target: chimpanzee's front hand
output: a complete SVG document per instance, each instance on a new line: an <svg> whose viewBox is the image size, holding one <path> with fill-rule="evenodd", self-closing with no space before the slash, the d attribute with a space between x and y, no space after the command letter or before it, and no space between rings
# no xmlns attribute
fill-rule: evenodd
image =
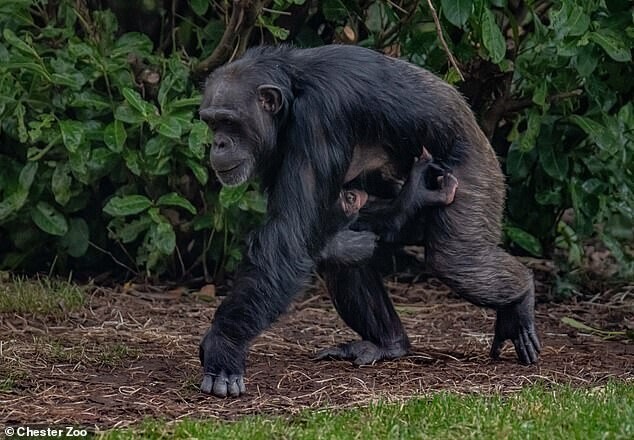
<svg viewBox="0 0 634 440"><path fill-rule="evenodd" d="M246 354L244 349L237 348L223 337L219 335L212 328L207 331L202 340L199 347L199 357L204 370L204 374L200 388L203 393L212 394L218 397L225 397L228 395L232 397L237 397L245 393L244 375L245 371L245 358Z"/></svg>

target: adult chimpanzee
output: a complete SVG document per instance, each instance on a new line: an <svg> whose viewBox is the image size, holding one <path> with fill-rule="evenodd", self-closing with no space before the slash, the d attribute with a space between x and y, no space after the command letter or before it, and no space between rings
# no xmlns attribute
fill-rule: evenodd
<svg viewBox="0 0 634 440"><path fill-rule="evenodd" d="M266 223L252 235L243 267L237 275L232 292L217 309L212 325L200 343L200 358L205 370L201 390L219 396L237 396L244 392L245 359L250 341L279 317L294 296L310 281L315 265L332 234L327 227L327 215L345 183L364 173L379 171L404 181L425 145L437 162L452 170L461 185L451 206L424 209L413 219L424 223L424 237L427 261L433 272L456 292L474 304L496 309L497 317L491 355L497 358L505 340L512 340L521 363L536 363L540 347L534 324L534 288L530 272L514 258L498 247L504 199L503 175L493 151L463 98L456 90L427 71L403 61L390 58L367 49L351 46L328 46L317 48L262 47L249 50L242 58L215 71L207 81L200 113L216 132L210 155L212 167L223 184L236 185L258 175L269 200ZM406 354L409 340L387 294L378 271L369 264L354 266L332 265L324 273L334 304L341 316L363 339L337 348L328 354L366 363Z"/></svg>

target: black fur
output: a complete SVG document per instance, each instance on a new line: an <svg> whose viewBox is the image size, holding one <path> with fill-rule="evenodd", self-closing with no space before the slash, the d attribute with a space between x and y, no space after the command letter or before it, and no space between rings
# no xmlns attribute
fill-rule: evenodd
<svg viewBox="0 0 634 440"><path fill-rule="evenodd" d="M332 234L326 216L342 189L355 149L378 144L388 155L391 166L404 178L424 145L441 166L453 169L461 187L453 204L444 208L428 208L416 216L425 223L426 247L431 268L461 295L478 304L496 308L502 320L493 346L511 338L523 362L535 362L537 348L524 357L517 345L536 342L532 306L532 284L529 273L511 257L497 249L505 190L498 162L466 103L456 90L427 71L366 49L352 46L327 46L313 49L294 49L287 47L262 47L249 50L242 58L217 70L208 80L201 109L202 118L218 125L210 158L218 175L226 184L237 184L257 174L270 200L267 222L254 233L242 268L231 293L216 311L213 324L201 342L200 356L205 370L202 391L222 396L242 394L246 353L249 343L285 311L293 296L306 286ZM344 319L365 339L325 355L346 357L362 363L403 355L410 344L375 268L370 265L344 268L336 265L326 269L326 278L335 304ZM462 257L473 252L473 267L462 264ZM271 85L266 96L258 95L258 86ZM227 112L237 117L230 125L222 119Z"/></svg>

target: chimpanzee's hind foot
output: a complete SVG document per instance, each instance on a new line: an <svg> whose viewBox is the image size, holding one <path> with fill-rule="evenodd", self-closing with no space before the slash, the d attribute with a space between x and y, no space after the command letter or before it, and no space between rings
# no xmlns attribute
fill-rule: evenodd
<svg viewBox="0 0 634 440"><path fill-rule="evenodd" d="M537 362L539 353L541 350L541 345L535 329L534 314L534 300L532 295L527 295L523 301L509 306L501 307L497 310L497 317L495 327L495 334L490 353L492 358L498 359L505 341L509 339L513 342L520 363L527 365L532 364Z"/></svg>
<svg viewBox="0 0 634 440"><path fill-rule="evenodd" d="M386 347L381 347L369 341L363 340L341 344L321 351L316 356L315 360L336 359L341 359L350 360L356 365L366 365L374 363L381 360L397 358L407 354L408 350L401 344L396 344Z"/></svg>

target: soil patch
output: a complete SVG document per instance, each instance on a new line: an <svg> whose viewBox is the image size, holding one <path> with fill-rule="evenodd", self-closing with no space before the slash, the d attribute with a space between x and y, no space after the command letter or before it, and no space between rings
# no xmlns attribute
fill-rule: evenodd
<svg viewBox="0 0 634 440"><path fill-rule="evenodd" d="M341 408L365 404L379 399L393 401L442 390L466 393L513 392L533 382L567 384L575 386L598 386L610 380L634 380L634 344L625 337L610 339L576 330L560 320L566 316L600 329L621 330L631 325L634 314L634 287L611 297L610 303L592 301L561 304L537 304L537 320L544 350L538 365L529 367L518 365L510 342L500 362L487 358L495 314L471 305L451 295L441 283L432 280L414 284L387 282L413 346L412 354L398 360L358 368L345 361L313 361L315 351L356 337L337 316L322 288L297 300L287 315L253 343L248 360L247 395L239 399L217 399L198 392L201 369L198 358L198 344L220 299L207 302L190 295L134 295L97 289L82 310L61 321L14 315L0 315L0 424L50 424L71 423L76 426L105 428L126 426L150 417L176 420L184 417L229 419L249 414L295 413L307 408Z"/></svg>

